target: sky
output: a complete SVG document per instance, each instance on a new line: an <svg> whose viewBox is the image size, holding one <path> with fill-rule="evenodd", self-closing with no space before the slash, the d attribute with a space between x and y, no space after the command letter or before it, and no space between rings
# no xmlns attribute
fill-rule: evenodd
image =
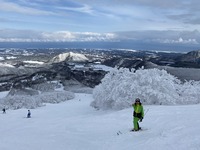
<svg viewBox="0 0 200 150"><path fill-rule="evenodd" d="M77 41L86 42L101 41L106 42L110 41L114 42L125 41L142 41L147 43L168 44L179 44L187 46L196 47L200 46L200 35L199 31L200 25L200 0L166 0L168 1L153 0L73 0L0 0L0 42L72 42Z"/></svg>

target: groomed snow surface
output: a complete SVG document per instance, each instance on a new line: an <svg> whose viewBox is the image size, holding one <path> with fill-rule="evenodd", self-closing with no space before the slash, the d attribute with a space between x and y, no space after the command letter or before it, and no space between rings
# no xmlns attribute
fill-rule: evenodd
<svg viewBox="0 0 200 150"><path fill-rule="evenodd" d="M93 99L91 94L78 94L75 94L75 98L58 104L48 104L44 107L40 107L36 109L32 109L32 118L26 118L27 113L27 109L7 110L6 114L0 114L0 134L1 132L0 147L1 150L76 150L131 150L135 149L144 150L200 150L200 125L200 104L192 105L172 106L148 105L144 105L145 112L147 112L142 123L140 123L141 127L145 130L137 132L129 132L132 128L132 108L128 108L121 110L97 110L90 106Z"/></svg>
<svg viewBox="0 0 200 150"><path fill-rule="evenodd" d="M92 150L131 150L135 149L144 150L200 150L200 116L199 118L200 110L200 82L189 81L183 83L173 76L169 75L166 71L154 69L152 70L139 70L135 72L131 72L126 69L113 70L105 76L101 84L94 88L93 94L80 93L68 94L71 98L67 100L66 95L60 94L66 101L54 104L48 104L44 107L39 107L33 103L38 101L40 96L44 101L40 101L43 103L52 102L56 102L61 99L57 92L64 92L62 88L58 91L37 96L24 96L24 99L15 96L11 97L4 97L8 94L6 92L0 93L1 103L1 107L5 105L8 109L5 114L0 114L0 131L1 135L0 144L0 150ZM133 121L131 104L137 97L141 98L144 105L145 115L144 120L140 124L143 130L138 132L129 132L133 127ZM32 118L26 118L28 110L24 108L36 108L31 110L32 114ZM22 109L12 110L13 106L21 106ZM31 107L27 107L31 103Z"/></svg>

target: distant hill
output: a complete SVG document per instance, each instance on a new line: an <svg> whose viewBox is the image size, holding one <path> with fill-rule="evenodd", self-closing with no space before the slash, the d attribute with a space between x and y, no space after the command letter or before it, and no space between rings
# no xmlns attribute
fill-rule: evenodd
<svg viewBox="0 0 200 150"><path fill-rule="evenodd" d="M182 55L176 59L175 67L185 67L196 68L200 68L200 50L196 51L192 51Z"/></svg>
<svg viewBox="0 0 200 150"><path fill-rule="evenodd" d="M188 53L183 55L180 57L180 61L190 62L194 62L199 63L200 61L200 50L198 51L194 51L188 52Z"/></svg>
<svg viewBox="0 0 200 150"><path fill-rule="evenodd" d="M88 60L88 59L85 55L77 53L69 52L67 53L63 53L56 56L52 58L49 62L50 63L54 63L65 62L63 61L68 62L87 62Z"/></svg>

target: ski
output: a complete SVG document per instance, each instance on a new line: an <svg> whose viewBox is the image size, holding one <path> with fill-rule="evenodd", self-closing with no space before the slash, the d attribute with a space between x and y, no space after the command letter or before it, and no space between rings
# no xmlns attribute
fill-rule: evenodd
<svg viewBox="0 0 200 150"><path fill-rule="evenodd" d="M148 129L142 128L136 131L133 129L129 131L131 132L137 132L146 131Z"/></svg>
<svg viewBox="0 0 200 150"><path fill-rule="evenodd" d="M122 134L122 132L120 131L118 131L117 134L118 135Z"/></svg>

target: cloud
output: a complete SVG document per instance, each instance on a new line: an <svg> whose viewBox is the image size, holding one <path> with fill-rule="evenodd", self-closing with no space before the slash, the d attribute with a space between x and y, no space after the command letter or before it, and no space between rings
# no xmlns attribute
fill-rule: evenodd
<svg viewBox="0 0 200 150"><path fill-rule="evenodd" d="M72 32L66 31L48 32L44 32L24 30L0 30L0 42L83 42L102 41L115 41L116 39L116 35L113 33L104 33L86 32Z"/></svg>
<svg viewBox="0 0 200 150"><path fill-rule="evenodd" d="M99 0L75 0L76 2L89 4L95 6L108 6L112 7L119 6L131 6L129 5L136 6L134 5L141 6L145 6L157 8L170 8L179 7L183 5L185 3L184 0L182 1L178 1L170 0L166 1L154 0L122 0L124 1L118 0L103 0L105 1Z"/></svg>
<svg viewBox="0 0 200 150"><path fill-rule="evenodd" d="M46 32L42 32L30 30L18 30L8 29L6 30L0 30L0 42L88 42L99 41L103 42L120 41L140 41L148 43L154 42L155 43L161 43L182 44L199 44L200 42L200 35L198 30L190 31L152 31L154 30L148 31L136 31L122 32L108 33L86 32L74 32L66 31Z"/></svg>
<svg viewBox="0 0 200 150"><path fill-rule="evenodd" d="M2 23L6 22L10 22L12 21L6 18L0 18L0 21L1 23L4 22Z"/></svg>
<svg viewBox="0 0 200 150"><path fill-rule="evenodd" d="M194 15L194 11L192 15L192 13L180 14L176 15L178 14L174 15L172 15L166 16L169 18L173 20L180 21L186 24L199 25L200 23L200 17L198 15Z"/></svg>
<svg viewBox="0 0 200 150"><path fill-rule="evenodd" d="M199 44L199 41L198 43L196 39L184 39L180 37L179 39L174 40L172 39L158 40L160 43L173 44Z"/></svg>
<svg viewBox="0 0 200 150"><path fill-rule="evenodd" d="M0 20L4 21L1 25L2 28L6 28L11 27L15 25L15 29L27 29L49 31L63 30L74 31L82 31L105 32L123 31L140 30L167 30L178 29L193 30L197 28L200 23L200 13L199 6L200 2L196 0L176 0L178 1L170 0L165 1L155 0L93 0L51 0L47 1L41 0L13 0L0 0L0 12L4 13ZM7 18L13 20L13 24L8 22ZM15 22L15 20L19 20Z"/></svg>
<svg viewBox="0 0 200 150"><path fill-rule="evenodd" d="M60 31L56 32L43 32L41 37L41 41L48 41L53 42L51 41L62 42L77 42L75 41L84 42L101 41L114 41L115 39L115 34L113 33L102 33L86 32L75 32L63 31Z"/></svg>
<svg viewBox="0 0 200 150"><path fill-rule="evenodd" d="M12 12L24 14L35 15L50 15L54 14L53 12L49 11L41 10L25 6L20 5L16 3L10 2L6 2L2 0L0 0L1 6L0 4L0 9L1 11Z"/></svg>
<svg viewBox="0 0 200 150"><path fill-rule="evenodd" d="M173 21L177 22L178 21L183 24L200 24L200 8L199 10L200 1L198 0L169 0L165 1L157 0L122 0L124 1L116 0L109 0L105 1L99 0L93 1L95 0L76 0L76 2L83 3L90 5L92 7L100 8L100 9L104 10L106 9L108 13L112 13L117 16L120 15L126 15L132 17L138 17L136 16L146 19L151 19L156 18L160 21L164 20L167 22Z"/></svg>
<svg viewBox="0 0 200 150"><path fill-rule="evenodd" d="M188 31L175 31L171 30L165 31L158 31L151 30L147 31L137 31L121 32L117 32L116 35L120 40L127 40L140 41L148 43L155 42L153 43L158 43L179 44L199 44L200 42L200 33L198 30Z"/></svg>
<svg viewBox="0 0 200 150"><path fill-rule="evenodd" d="M88 5L84 5L80 7L56 7L59 9L64 10L77 12L84 13L88 14L93 15L94 11L95 10L91 9L93 8Z"/></svg>

